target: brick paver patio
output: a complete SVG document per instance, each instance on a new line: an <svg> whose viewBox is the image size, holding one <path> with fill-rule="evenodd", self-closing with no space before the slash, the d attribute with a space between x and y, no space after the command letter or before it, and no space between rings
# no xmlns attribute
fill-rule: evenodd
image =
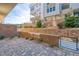
<svg viewBox="0 0 79 59"><path fill-rule="evenodd" d="M69 55L67 56L77 55L78 57L79 54L78 53L67 50L62 49L54 47L49 47L49 45L41 43L35 42L37 41L26 40L23 38L18 38L16 37L12 39L7 38L3 40L0 41L0 56L65 56Z"/></svg>

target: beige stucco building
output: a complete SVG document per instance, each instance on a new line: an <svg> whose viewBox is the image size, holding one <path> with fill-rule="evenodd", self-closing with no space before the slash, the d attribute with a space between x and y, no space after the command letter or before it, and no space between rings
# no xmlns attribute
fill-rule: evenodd
<svg viewBox="0 0 79 59"><path fill-rule="evenodd" d="M78 12L79 8L79 3L35 3L33 4L32 2L31 7L31 13L34 17L30 19L34 22L32 23L37 23L35 22L39 19L43 21L42 22L46 27L51 28L58 28L57 24L58 24L64 21L64 18L65 14L70 14L79 16L79 10Z"/></svg>

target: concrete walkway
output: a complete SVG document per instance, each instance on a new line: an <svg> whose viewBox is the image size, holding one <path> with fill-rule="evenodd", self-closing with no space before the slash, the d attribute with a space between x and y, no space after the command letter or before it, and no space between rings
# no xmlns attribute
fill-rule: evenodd
<svg viewBox="0 0 79 59"><path fill-rule="evenodd" d="M23 39L25 38L18 38L16 37L12 39L7 38L3 40L0 40L0 56L68 56L66 55L70 56L77 55L78 57L79 54L78 54L74 52L69 51L58 48L54 47L52 48L47 45L48 44L38 43L34 41L28 40Z"/></svg>

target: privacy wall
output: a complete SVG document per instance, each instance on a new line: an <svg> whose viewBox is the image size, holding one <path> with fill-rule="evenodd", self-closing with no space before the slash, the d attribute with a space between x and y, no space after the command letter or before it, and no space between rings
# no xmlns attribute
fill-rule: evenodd
<svg viewBox="0 0 79 59"><path fill-rule="evenodd" d="M17 26L15 25L4 24L0 24L0 35L2 35L6 37L9 37L17 35Z"/></svg>

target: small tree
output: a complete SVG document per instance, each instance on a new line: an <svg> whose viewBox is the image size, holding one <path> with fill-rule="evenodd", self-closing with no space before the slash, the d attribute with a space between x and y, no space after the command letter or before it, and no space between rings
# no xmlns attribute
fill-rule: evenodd
<svg viewBox="0 0 79 59"><path fill-rule="evenodd" d="M41 28L42 27L42 23L41 20L38 20L36 24L37 29L38 28Z"/></svg>
<svg viewBox="0 0 79 59"><path fill-rule="evenodd" d="M75 21L76 19L75 23L75 27L79 27L79 17L76 17Z"/></svg>
<svg viewBox="0 0 79 59"><path fill-rule="evenodd" d="M76 17L75 16L65 15L65 17L64 26L68 28L72 28L75 27Z"/></svg>
<svg viewBox="0 0 79 59"><path fill-rule="evenodd" d="M79 16L77 16L65 15L65 21L62 23L58 24L58 27L61 28L78 28L79 26Z"/></svg>

